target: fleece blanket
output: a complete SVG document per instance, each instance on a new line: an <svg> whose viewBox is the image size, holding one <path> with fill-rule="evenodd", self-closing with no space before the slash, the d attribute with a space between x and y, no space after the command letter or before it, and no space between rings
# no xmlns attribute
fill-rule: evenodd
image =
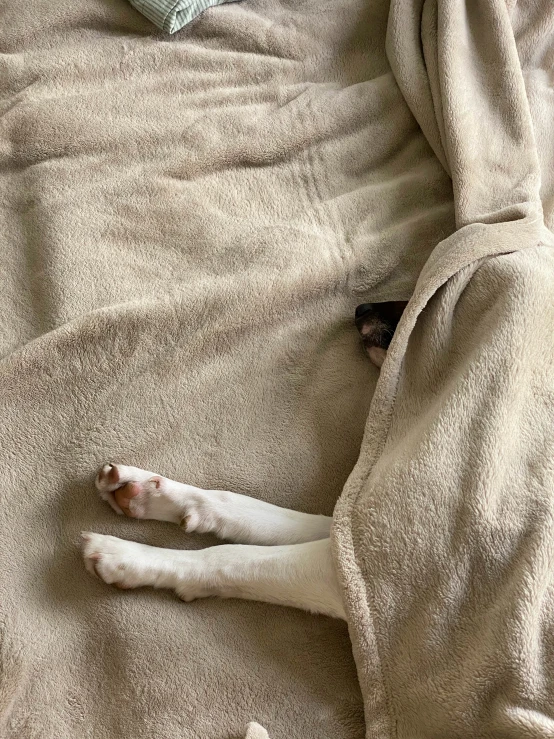
<svg viewBox="0 0 554 739"><path fill-rule="evenodd" d="M350 625L366 710L367 737L541 738L554 736L554 475L552 433L554 426L554 274L553 225L552 132L554 98L552 88L554 6L544 2L391 0L386 43L391 64L403 94L438 158L452 176L457 231L435 248L423 270L394 339L375 394L358 463L337 506L335 522L336 556L348 603Z"/></svg>
<svg viewBox="0 0 554 739"><path fill-rule="evenodd" d="M430 251L454 229L450 181L405 104L385 56L386 2L336 0L322 9L321 1L253 0L211 8L179 34L164 35L125 0L10 0L0 3L0 471L0 735L8 739L114 739L243 739L248 722L258 721L273 738L360 739L364 734L363 704L346 623L262 604L204 599L186 606L168 592L120 593L86 574L79 551L80 530L93 530L162 546L199 547L216 544L212 538L185 536L176 526L121 520L98 498L92 483L97 467L109 460L131 463L197 485L235 490L296 509L330 514L357 458L377 373L363 354L352 322L355 305L368 300L408 299Z"/></svg>
<svg viewBox="0 0 554 739"><path fill-rule="evenodd" d="M551 49L552 10L547 2L376 0L305 1L292 7L284 0L247 0L208 11L182 32L166 38L123 0L38 0L32 6L9 1L0 7L0 204L2 263L0 299L0 522L0 733L7 737L185 737L189 739L280 738L552 735L550 418L552 366L551 238L544 224L552 226ZM335 517L334 544L350 625L263 604L206 600L184 606L167 593L114 591L85 575L77 546L79 530L90 529L164 546L197 547L216 543L160 524L116 519L92 490L95 467L113 458L198 484L225 487L306 511L330 513L348 477ZM411 298L371 402L378 375L358 347L351 317L357 303Z"/></svg>

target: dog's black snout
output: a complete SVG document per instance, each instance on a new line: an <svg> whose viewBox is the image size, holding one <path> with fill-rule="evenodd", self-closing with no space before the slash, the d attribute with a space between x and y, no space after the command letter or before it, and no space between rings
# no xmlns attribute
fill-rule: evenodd
<svg viewBox="0 0 554 739"><path fill-rule="evenodd" d="M355 312L355 320L359 320L373 309L373 304L361 304L356 307Z"/></svg>

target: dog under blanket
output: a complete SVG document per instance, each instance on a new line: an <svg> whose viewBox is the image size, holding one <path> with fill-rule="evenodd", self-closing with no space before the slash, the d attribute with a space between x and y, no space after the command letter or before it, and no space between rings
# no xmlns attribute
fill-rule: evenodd
<svg viewBox="0 0 554 739"><path fill-rule="evenodd" d="M349 621L363 693L368 737L551 737L554 732L554 477L552 433L554 426L554 240L551 232L554 200L552 128L554 101L550 68L554 51L554 6L545 2L418 2L391 0L386 43L391 65L403 94L438 157L452 175L457 232L437 246L422 271L410 303L397 330L372 403L359 459L335 511L334 528L337 560L349 609Z"/></svg>
<svg viewBox="0 0 554 739"><path fill-rule="evenodd" d="M171 41L151 36L151 26L125 3L38 1L33 8L9 2L2 11L0 212L3 249L0 377L0 730L8 738L106 736L206 739L244 736L245 725L254 718L276 739L452 736L550 737L554 720L552 707L552 7L546 2L310 1L291 9L286 3L255 0L210 11ZM90 528L163 546L197 547L215 542L187 537L156 523L114 519L92 491L91 471L110 457L155 469L171 477L234 489L292 508L330 514L350 471L335 514L335 553L349 616L360 694L346 630L333 620L270 606L209 600L184 605L166 594L109 590L84 574L77 545L79 530ZM359 348L351 316L357 303L411 299L396 332L372 400L377 374ZM250 723L248 739L260 738L266 730Z"/></svg>

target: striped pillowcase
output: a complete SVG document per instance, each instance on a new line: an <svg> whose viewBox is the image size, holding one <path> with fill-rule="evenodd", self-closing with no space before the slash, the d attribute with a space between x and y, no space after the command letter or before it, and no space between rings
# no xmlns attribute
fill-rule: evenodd
<svg viewBox="0 0 554 739"><path fill-rule="evenodd" d="M228 2L232 2L237 0L130 0L131 4L157 26L167 33L172 34L179 30L205 10L210 7Z"/></svg>

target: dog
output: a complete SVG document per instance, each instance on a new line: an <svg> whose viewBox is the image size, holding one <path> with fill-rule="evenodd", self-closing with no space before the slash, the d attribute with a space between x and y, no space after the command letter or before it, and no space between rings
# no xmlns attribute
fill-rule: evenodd
<svg viewBox="0 0 554 739"><path fill-rule="evenodd" d="M84 562L87 570L109 584L125 589L147 586L172 589L184 601L211 596L255 600L289 606L337 618L347 619L332 558L330 535L332 517L289 510L246 496L227 491L202 489L168 479L151 472L125 465L105 464L98 473L95 482L100 495L118 514L140 519L153 519L180 525L186 532L211 533L232 543L193 551L158 548L106 535L88 532L82 533ZM358 305L355 314L355 323L369 358L377 367L381 367L406 302Z"/></svg>

